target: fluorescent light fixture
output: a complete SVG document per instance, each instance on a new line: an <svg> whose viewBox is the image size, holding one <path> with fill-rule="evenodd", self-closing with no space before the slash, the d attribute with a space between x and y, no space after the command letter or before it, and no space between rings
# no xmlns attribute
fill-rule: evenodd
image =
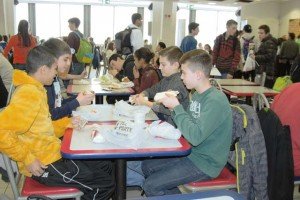
<svg viewBox="0 0 300 200"><path fill-rule="evenodd" d="M210 2L207 4L211 5L215 5L217 3L214 2Z"/></svg>

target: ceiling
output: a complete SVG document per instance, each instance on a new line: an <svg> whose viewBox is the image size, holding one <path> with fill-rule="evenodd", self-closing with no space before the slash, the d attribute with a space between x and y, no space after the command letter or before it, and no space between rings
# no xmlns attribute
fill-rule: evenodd
<svg viewBox="0 0 300 200"><path fill-rule="evenodd" d="M252 4L256 4L268 2L281 2L294 1L292 0L174 0L175 2L182 3L195 4L225 6L229 6L238 7L243 5ZM121 4L134 5L145 5L145 6L149 4L153 1L164 1L165 0L152 0L152 1L148 0L107 0L109 3L107 4L113 4L117 5L118 4L123 5ZM35 2L62 2L76 4L82 4L83 2L82 0L19 0L19 2L28 2L26 3ZM105 0L87 0L83 1L86 3L97 4L101 4L107 1Z"/></svg>

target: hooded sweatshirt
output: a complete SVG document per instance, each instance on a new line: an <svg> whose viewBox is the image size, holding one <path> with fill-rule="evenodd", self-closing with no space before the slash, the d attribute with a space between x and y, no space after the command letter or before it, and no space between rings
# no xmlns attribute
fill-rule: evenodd
<svg viewBox="0 0 300 200"><path fill-rule="evenodd" d="M13 83L16 88L9 105L0 113L0 139L0 151L8 155L12 159L16 161L19 167L21 173L27 176L31 176L31 173L25 168L30 164L37 159L43 164L47 165L56 161L61 158L60 150L61 142L54 133L54 128L51 119L47 102L47 95L43 85L35 79L24 72L23 71L15 70L13 76Z"/></svg>

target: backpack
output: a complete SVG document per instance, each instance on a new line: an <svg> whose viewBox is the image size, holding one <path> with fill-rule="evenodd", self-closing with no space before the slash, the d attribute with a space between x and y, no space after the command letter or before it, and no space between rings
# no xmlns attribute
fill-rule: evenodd
<svg viewBox="0 0 300 200"><path fill-rule="evenodd" d="M136 28L126 28L126 29L115 34L115 43L116 49L118 54L127 55L133 53L133 48L131 44L131 38L130 40L131 33L133 29L138 29Z"/></svg>
<svg viewBox="0 0 300 200"><path fill-rule="evenodd" d="M246 61L247 56L248 58L249 48L249 44L254 42L253 41L253 40L255 36L254 36L249 39L245 39L247 38L242 37L244 41L244 43L242 51L243 55Z"/></svg>
<svg viewBox="0 0 300 200"><path fill-rule="evenodd" d="M89 41L86 39L81 37L78 33L74 31L76 34L80 39L80 44L78 49L75 55L79 63L85 63L89 64L92 63L94 55L93 50L93 48Z"/></svg>
<svg viewBox="0 0 300 200"><path fill-rule="evenodd" d="M291 79L293 83L300 82L300 65L299 67L300 63L300 56L298 56L298 57L295 61L291 67L290 73L291 75Z"/></svg>

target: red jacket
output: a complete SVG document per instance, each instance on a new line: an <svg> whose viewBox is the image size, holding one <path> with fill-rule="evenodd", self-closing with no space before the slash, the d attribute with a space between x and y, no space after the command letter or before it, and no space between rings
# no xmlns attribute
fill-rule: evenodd
<svg viewBox="0 0 300 200"><path fill-rule="evenodd" d="M134 79L134 88L133 88L137 94L138 94L145 90L146 89L150 88L150 87L159 82L159 78L157 73L154 68L150 65L149 65L143 69L142 70L139 78L138 79Z"/></svg>
<svg viewBox="0 0 300 200"><path fill-rule="evenodd" d="M14 53L13 55L14 55L13 63L16 64L26 64L26 61L28 53L31 49L37 45L36 40L33 36L30 35L30 41L31 43L29 47L27 47L23 46L22 37L17 34L18 35L14 35L10 38L6 47L4 50L4 55L7 59L9 51L12 49Z"/></svg>
<svg viewBox="0 0 300 200"><path fill-rule="evenodd" d="M299 115L300 111L300 83L296 83L294 84L293 84L288 87L275 97L274 101L271 107L273 111L277 114L280 119L282 124L285 125L289 125L291 133L294 164L294 175L296 176L300 176L300 119Z"/></svg>

